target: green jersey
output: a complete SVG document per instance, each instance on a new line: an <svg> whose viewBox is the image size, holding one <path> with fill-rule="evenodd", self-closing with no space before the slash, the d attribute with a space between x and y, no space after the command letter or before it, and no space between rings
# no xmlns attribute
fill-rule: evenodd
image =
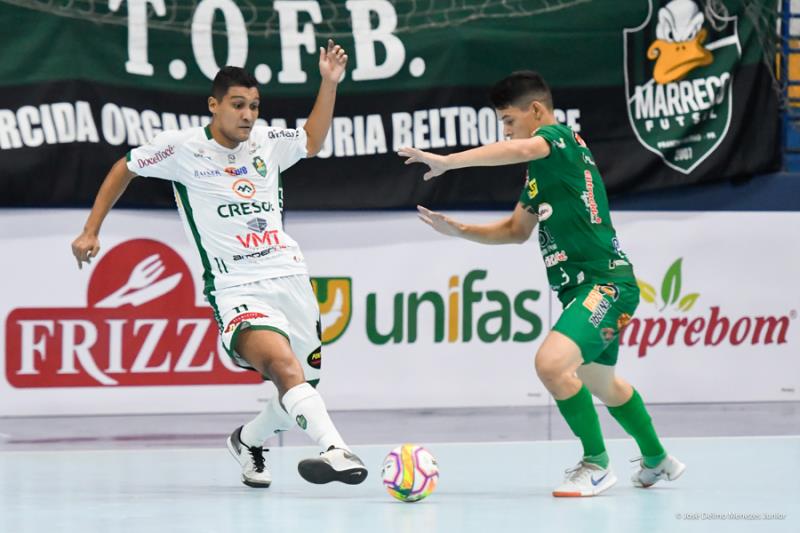
<svg viewBox="0 0 800 533"><path fill-rule="evenodd" d="M561 295L578 285L614 282L635 282L632 265L620 247L610 216L605 188L591 152L578 134L565 125L549 125L538 128L534 134L546 140L551 146L550 156L529 162L526 183L518 201L530 212L539 216L539 242L551 288Z"/></svg>

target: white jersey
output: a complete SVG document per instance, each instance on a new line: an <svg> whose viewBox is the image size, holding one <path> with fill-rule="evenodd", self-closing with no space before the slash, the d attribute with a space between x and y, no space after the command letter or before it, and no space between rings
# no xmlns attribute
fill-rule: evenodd
<svg viewBox="0 0 800 533"><path fill-rule="evenodd" d="M208 127L161 132L150 143L129 151L127 165L130 171L140 176L161 178L172 181L180 214L188 237L197 247L204 270L205 292L208 297L218 290L266 279L308 273L299 245L284 231L282 222L283 194L280 173L308 154L306 148L307 136L304 129L285 129L257 126L252 129L250 138L233 149L226 148L214 141Z"/></svg>

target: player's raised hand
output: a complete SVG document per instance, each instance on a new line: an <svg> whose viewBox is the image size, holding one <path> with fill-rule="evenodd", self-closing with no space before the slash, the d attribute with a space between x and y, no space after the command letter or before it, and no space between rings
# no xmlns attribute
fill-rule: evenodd
<svg viewBox="0 0 800 533"><path fill-rule="evenodd" d="M78 262L79 269L82 268L82 263L85 262L90 265L92 259L97 256L100 249L99 239L96 235L88 234L84 232L73 241L71 246L73 255L74 255Z"/></svg>
<svg viewBox="0 0 800 533"><path fill-rule="evenodd" d="M340 45L336 45L332 39L328 39L327 48L320 46L320 56L319 65L320 73L323 79L335 83L339 83L344 74L348 57L344 50Z"/></svg>
<svg viewBox="0 0 800 533"><path fill-rule="evenodd" d="M422 163L427 165L430 169L422 176L425 181L429 180L444 173L449 169L446 163L446 156L430 153L411 147L402 147L397 153L399 156L407 158L404 164Z"/></svg>
<svg viewBox="0 0 800 533"><path fill-rule="evenodd" d="M430 226L436 231L445 235L459 237L462 233L461 224L455 220L440 213L428 209L420 205L417 205L418 215L419 219Z"/></svg>

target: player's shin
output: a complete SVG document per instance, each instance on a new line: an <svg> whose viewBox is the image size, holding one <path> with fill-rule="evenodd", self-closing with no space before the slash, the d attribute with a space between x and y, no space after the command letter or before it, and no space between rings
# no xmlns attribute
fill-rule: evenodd
<svg viewBox="0 0 800 533"><path fill-rule="evenodd" d="M336 429L318 392L308 383L303 383L288 390L282 399L283 404L290 416L305 433L324 450L328 450L331 446L342 449L349 449Z"/></svg>
<svg viewBox="0 0 800 533"><path fill-rule="evenodd" d="M277 395L270 399L264 409L252 420L244 425L241 432L241 440L248 446L260 446L269 438L277 433L291 429L293 426L293 419L284 409L281 405Z"/></svg>
<svg viewBox="0 0 800 533"><path fill-rule="evenodd" d="M590 392L586 387L582 386L578 393L571 397L563 400L555 400L558 407L572 431L581 441L584 451L584 461L592 463L607 469L609 462L605 447L597 413L594 406Z"/></svg>
<svg viewBox="0 0 800 533"><path fill-rule="evenodd" d="M653 425L652 420L638 392L634 389L633 394L627 402L617 407L608 407L609 412L620 424L628 434L636 440L642 454L644 465L648 467L653 467L659 464L667 455L659 440Z"/></svg>

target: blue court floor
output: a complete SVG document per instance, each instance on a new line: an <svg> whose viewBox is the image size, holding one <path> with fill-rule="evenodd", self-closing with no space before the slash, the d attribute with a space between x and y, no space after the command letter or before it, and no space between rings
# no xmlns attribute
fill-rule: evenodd
<svg viewBox="0 0 800 533"><path fill-rule="evenodd" d="M1 533L110 532L282 532L455 532L462 533L539 532L669 532L800 531L800 436L763 437L697 437L664 439L665 447L689 466L681 479L645 490L632 487L629 478L637 451L632 439L610 439L607 445L619 483L600 497L580 499L554 499L549 492L561 480L563 470L576 462L581 452L576 441L433 443L427 445L440 464L440 483L435 493L423 502L411 504L394 501L382 488L379 472L383 457L393 445L357 445L353 447L370 469L369 478L360 486L306 484L296 472L296 462L318 451L306 446L278 446L267 455L274 482L269 489L251 489L239 483L238 466L221 444L220 448L0 451L0 529Z"/></svg>

